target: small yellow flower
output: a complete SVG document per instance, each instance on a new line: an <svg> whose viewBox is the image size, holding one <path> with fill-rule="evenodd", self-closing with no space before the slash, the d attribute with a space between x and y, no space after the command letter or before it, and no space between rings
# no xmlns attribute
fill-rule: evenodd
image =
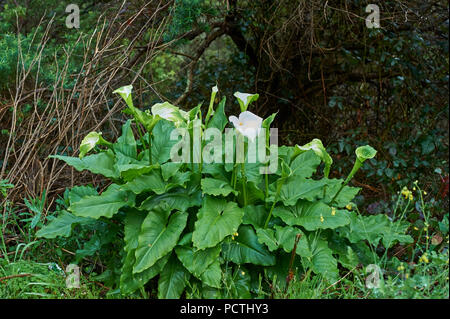
<svg viewBox="0 0 450 319"><path fill-rule="evenodd" d="M320 218L320 220L323 224L324 221L324 219L321 213Z"/></svg>
<svg viewBox="0 0 450 319"><path fill-rule="evenodd" d="M427 256L427 253L425 253L419 258L419 262L429 263L429 260Z"/></svg>
<svg viewBox="0 0 450 319"><path fill-rule="evenodd" d="M352 210L352 206L350 203L346 205L346 209L351 210Z"/></svg>
<svg viewBox="0 0 450 319"><path fill-rule="evenodd" d="M416 191L416 187L413 187L413 191Z"/></svg>
<svg viewBox="0 0 450 319"><path fill-rule="evenodd" d="M243 270L241 273L244 277L245 273Z"/></svg>
<svg viewBox="0 0 450 319"><path fill-rule="evenodd" d="M405 278L408 279L409 278L409 274L405 274Z"/></svg>
<svg viewBox="0 0 450 319"><path fill-rule="evenodd" d="M239 236L238 232L236 232L235 231L234 236L238 237L236 236Z"/></svg>
<svg viewBox="0 0 450 319"><path fill-rule="evenodd" d="M428 231L428 227L424 227L423 231L424 230L426 233Z"/></svg>
<svg viewBox="0 0 450 319"><path fill-rule="evenodd" d="M425 191L422 192L424 193L422 194L427 195L427 192Z"/></svg>
<svg viewBox="0 0 450 319"><path fill-rule="evenodd" d="M418 231L420 229L418 227L414 226L414 230Z"/></svg>
<svg viewBox="0 0 450 319"><path fill-rule="evenodd" d="M405 268L402 263L401 265L397 267L398 272L399 271L403 271Z"/></svg>
<svg viewBox="0 0 450 319"><path fill-rule="evenodd" d="M410 192L409 196L409 200L412 201L413 200L413 196Z"/></svg>
<svg viewBox="0 0 450 319"><path fill-rule="evenodd" d="M331 214L333 217L336 213L336 209L333 207L332 206Z"/></svg>

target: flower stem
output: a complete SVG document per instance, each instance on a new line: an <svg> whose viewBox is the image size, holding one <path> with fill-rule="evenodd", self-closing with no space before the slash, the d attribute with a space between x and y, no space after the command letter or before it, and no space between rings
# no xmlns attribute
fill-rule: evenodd
<svg viewBox="0 0 450 319"><path fill-rule="evenodd" d="M282 187L286 178L281 178L281 182L279 179L279 185L278 183L277 190L275 196L274 201L271 208L268 216L266 220L264 225L264 229L267 228L268 224L270 220L275 206L277 202L278 197Z"/></svg>
<svg viewBox="0 0 450 319"><path fill-rule="evenodd" d="M245 207L247 204L247 199L246 182L245 167L245 163L242 163L241 166L242 183L243 187L244 205Z"/></svg>
<svg viewBox="0 0 450 319"><path fill-rule="evenodd" d="M352 170L338 191L334 196L329 205L333 204L336 199L342 190L348 183L356 173L359 169L361 167L362 163L359 159L357 159L352 169Z"/></svg>

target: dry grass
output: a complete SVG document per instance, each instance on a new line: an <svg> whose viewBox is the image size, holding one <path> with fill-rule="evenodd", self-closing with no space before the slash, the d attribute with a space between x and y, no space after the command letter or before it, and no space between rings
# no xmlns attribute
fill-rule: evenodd
<svg viewBox="0 0 450 319"><path fill-rule="evenodd" d="M25 65L22 53L26 49L19 43L19 55L15 90L11 91L6 103L0 104L0 122L3 128L8 128L9 134L4 147L3 165L0 169L0 179L7 179L16 186L9 194L9 200L18 203L22 202L25 196L41 197L46 189L48 201L46 207L50 207L56 196L72 185L101 182L98 177L69 168L60 161L48 158L49 155L65 152L76 157L81 139L90 131L106 129L110 135L117 135L118 122L125 120L120 113L123 106L119 99L112 95L112 91L122 85L133 83L138 96L142 93L150 91L154 94L158 94L147 80L141 75L144 68L155 56L158 51L167 47L171 43L164 43L160 38L168 22L160 17L160 13L168 8L162 1L150 1L125 19L121 14L125 1L113 16L104 14L99 20L96 27L89 35L81 34L76 42L84 48L83 62L79 74L70 74L68 68L73 52L64 50L65 63L57 72L56 80L52 85L42 86L39 75L32 71L40 68L42 53L50 38L49 34L54 22L53 18L47 25L41 39L33 39L38 43L32 63ZM25 104L33 105L31 112L18 125L18 113ZM154 30L153 37L143 49L138 43L148 29ZM64 88L64 83L69 79L76 79L76 84L70 89ZM136 19L145 20L136 31L133 23ZM47 106L43 108L37 105L43 102ZM114 105L110 102L114 97Z"/></svg>

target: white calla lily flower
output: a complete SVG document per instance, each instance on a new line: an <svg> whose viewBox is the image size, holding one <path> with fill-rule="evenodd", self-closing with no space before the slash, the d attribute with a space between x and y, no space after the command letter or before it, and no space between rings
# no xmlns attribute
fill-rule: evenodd
<svg viewBox="0 0 450 319"><path fill-rule="evenodd" d="M252 94L237 92L235 92L234 95L238 100L239 104L240 104L241 112L245 112L247 109L250 103L257 100L259 98L259 94Z"/></svg>
<svg viewBox="0 0 450 319"><path fill-rule="evenodd" d="M233 123L234 127L244 136L248 137L252 142L259 135L261 128L263 119L260 117L248 111L245 111L240 114L238 119L236 116L230 116L229 121Z"/></svg>

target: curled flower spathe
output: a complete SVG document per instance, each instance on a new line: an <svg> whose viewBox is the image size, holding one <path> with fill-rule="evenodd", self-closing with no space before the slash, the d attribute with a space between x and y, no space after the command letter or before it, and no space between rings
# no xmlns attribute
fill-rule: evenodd
<svg viewBox="0 0 450 319"><path fill-rule="evenodd" d="M235 92L234 95L238 100L241 110L241 112L245 112L247 109L250 103L257 100L259 98L259 94L252 94L237 92Z"/></svg>

